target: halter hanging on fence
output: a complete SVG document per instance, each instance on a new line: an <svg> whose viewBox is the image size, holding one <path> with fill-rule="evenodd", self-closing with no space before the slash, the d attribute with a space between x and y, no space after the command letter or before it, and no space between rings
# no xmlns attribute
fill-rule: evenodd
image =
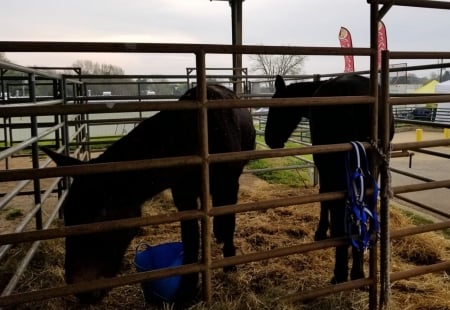
<svg viewBox="0 0 450 310"><path fill-rule="evenodd" d="M375 179L371 174L369 170L367 155L363 145L359 141L351 142L352 150L347 153L346 158L347 190L346 213L346 226L348 235L352 246L362 252L372 247L377 241L379 230L379 223L376 211L378 191L379 187ZM368 187L373 187L373 194L370 198L366 196L365 192ZM371 238L375 233L375 238Z"/></svg>

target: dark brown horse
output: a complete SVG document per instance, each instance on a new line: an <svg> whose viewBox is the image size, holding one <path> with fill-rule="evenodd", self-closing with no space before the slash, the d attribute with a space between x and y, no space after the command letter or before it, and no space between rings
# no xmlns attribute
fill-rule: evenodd
<svg viewBox="0 0 450 310"><path fill-rule="evenodd" d="M351 141L370 141L371 133L371 106L367 104L354 104L350 105L326 106L306 106L270 107L265 132L265 141L270 148L282 148L303 117L309 118L312 145L319 145L341 143L347 143ZM327 81L295 83L287 86L281 76L277 76L275 84L276 88L273 98L325 96L368 96L370 91L370 80L364 77L356 75L338 77ZM345 159L343 151L334 153L318 154L313 155L314 161L319 173L319 179L320 193L346 190L346 182ZM315 240L321 240L327 238L327 232L329 227L331 237L340 237L345 236L345 200L335 200L321 202L321 214L318 228L315 234ZM340 283L348 280L348 245L336 248L334 276L330 282L334 283ZM362 254L359 250L353 249L353 263L350 275L352 279L364 278ZM391 117L391 140L394 132L393 120ZM369 152L369 156L373 156L373 153ZM330 222L327 215L330 214Z"/></svg>
<svg viewBox="0 0 450 310"><path fill-rule="evenodd" d="M75 176L64 206L64 219L67 226L135 217L141 216L141 205L151 197L166 189L171 189L174 202L179 211L198 209L198 198L201 194L201 173L199 165L121 172L99 173L80 176ZM197 110L184 110L182 111L162 111L143 121L129 133L107 148L105 152L86 164L170 157L200 154L200 143L198 139L199 118ZM113 231L66 237L65 274L67 283L75 283L114 276L118 273L124 253L138 229L122 229ZM255 131L249 110L242 108L232 109L209 109L208 114L209 153L235 152L245 150L253 150L255 146ZM210 192L213 206L236 204L239 188L239 178L246 162L244 161L210 164ZM235 256L234 238L235 224L235 214L214 217L214 232L217 242L223 243L223 256ZM184 264L198 262L199 242L199 228L197 220L186 220L181 223L182 242L184 247ZM198 292L198 274L183 275L177 296L179 300L192 299ZM208 99L236 99L235 94L227 88L217 85L209 85L207 89ZM74 165L87 163L43 149L58 165ZM92 303L102 299L107 291L95 291L76 295L82 303ZM196 100L196 88L187 91L179 100Z"/></svg>

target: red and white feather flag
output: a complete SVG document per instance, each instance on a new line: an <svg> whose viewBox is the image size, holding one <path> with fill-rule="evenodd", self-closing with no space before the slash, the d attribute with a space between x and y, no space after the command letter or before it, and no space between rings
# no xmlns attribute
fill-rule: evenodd
<svg viewBox="0 0 450 310"><path fill-rule="evenodd" d="M339 38L340 44L342 48L352 48L352 39L349 30L344 27L341 27L339 33ZM344 55L344 56L345 65L344 72L354 72L354 59L353 55Z"/></svg>
<svg viewBox="0 0 450 310"><path fill-rule="evenodd" d="M381 21L379 21L378 26L378 70L382 69L381 68L381 53L383 50L387 50L387 37L386 28L383 22Z"/></svg>

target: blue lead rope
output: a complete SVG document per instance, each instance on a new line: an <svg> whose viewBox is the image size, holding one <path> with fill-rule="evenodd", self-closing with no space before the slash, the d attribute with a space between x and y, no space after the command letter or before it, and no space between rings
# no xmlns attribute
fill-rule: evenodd
<svg viewBox="0 0 450 310"><path fill-rule="evenodd" d="M346 160L347 188L346 215L346 226L348 235L352 246L362 252L370 248L376 243L379 232L379 223L376 208L379 188L377 183L369 171L368 161L365 149L361 143L357 141L351 142L352 150L347 153ZM373 187L373 194L371 199L367 198L365 192L368 187ZM371 237L375 234L374 238Z"/></svg>

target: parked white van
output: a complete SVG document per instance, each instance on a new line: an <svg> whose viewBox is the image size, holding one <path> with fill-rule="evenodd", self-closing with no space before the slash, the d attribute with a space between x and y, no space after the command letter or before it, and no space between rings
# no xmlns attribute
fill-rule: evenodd
<svg viewBox="0 0 450 310"><path fill-rule="evenodd" d="M450 124L450 102L442 102L437 104L437 107L436 116L434 121L437 122L442 123L446 123ZM435 89L435 93L448 94L450 94L450 79L449 81L445 81L440 83L436 85Z"/></svg>

